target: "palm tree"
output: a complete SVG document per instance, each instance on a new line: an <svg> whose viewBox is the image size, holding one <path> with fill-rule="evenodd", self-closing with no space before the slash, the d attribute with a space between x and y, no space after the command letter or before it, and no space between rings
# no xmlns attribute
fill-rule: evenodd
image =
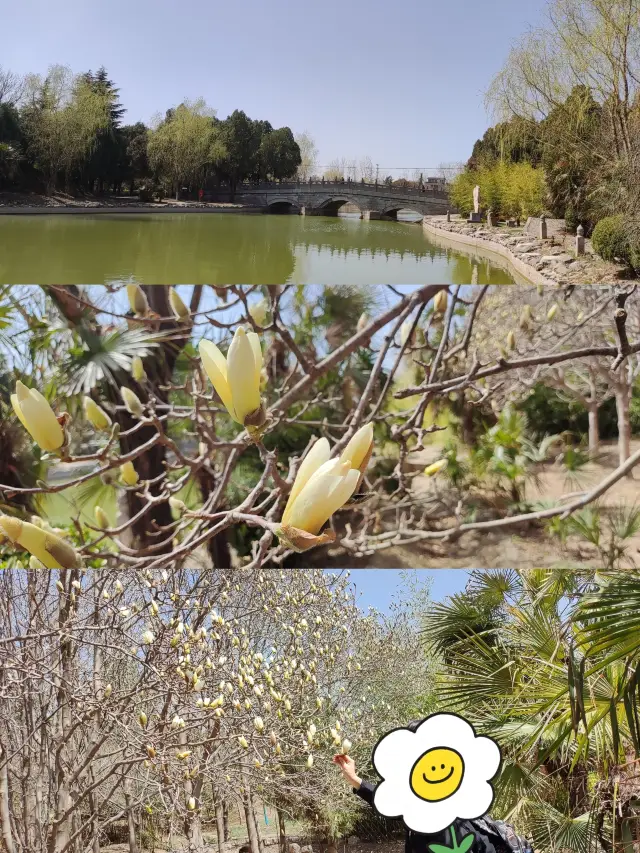
<svg viewBox="0 0 640 853"><path fill-rule="evenodd" d="M640 577L626 578L626 582L589 572L578 573L565 570L534 570L526 572L474 572L464 593L432 606L425 619L424 638L441 656L440 694L444 704L460 711L482 731L494 737L503 746L503 765L498 783L497 809L510 819L521 822L541 850L564 848L583 853L598 846L610 851L632 840L636 790L631 771L639 757L637 702L640 642L637 635Z"/></svg>

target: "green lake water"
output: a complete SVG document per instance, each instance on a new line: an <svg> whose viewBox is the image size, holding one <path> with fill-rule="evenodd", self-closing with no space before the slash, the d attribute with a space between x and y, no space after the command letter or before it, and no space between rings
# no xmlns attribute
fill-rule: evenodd
<svg viewBox="0 0 640 853"><path fill-rule="evenodd" d="M510 284L516 280L503 268L485 260L437 246L426 237L420 224L404 222L364 221L347 216L333 218L267 215L207 214L164 214L0 215L0 284L115 284L125 282L169 284L271 284L275 283L370 284L471 284Z"/></svg>

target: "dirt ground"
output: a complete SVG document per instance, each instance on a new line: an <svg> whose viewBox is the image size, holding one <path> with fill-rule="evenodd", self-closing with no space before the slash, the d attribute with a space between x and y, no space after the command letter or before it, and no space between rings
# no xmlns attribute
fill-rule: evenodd
<svg viewBox="0 0 640 853"><path fill-rule="evenodd" d="M554 567L593 568L601 566L597 550L581 538L572 535L564 546L556 538L552 538L539 529L533 527L514 533L507 529L479 534L470 532L454 543L416 543L406 547L391 547L359 560L334 552L322 563L328 568L340 568L346 566L345 559L355 568L427 568L431 569L464 568L546 568ZM617 443L604 441L597 462L590 463L576 478L571 479L557 466L551 463L541 468L539 486L532 483L527 487L527 497L531 500L553 501L564 495L590 490L618 467ZM599 505L610 508L640 504L640 466L632 475L615 484L600 500ZM426 496L436 487L437 480L419 476L414 483L415 491ZM413 461L425 466L439 458L436 448L414 456ZM640 566L640 535L636 535L629 543L628 555ZM640 439L632 442L632 454L640 449Z"/></svg>
<svg viewBox="0 0 640 853"><path fill-rule="evenodd" d="M337 848L337 853L401 853L404 849L404 840L395 841L365 842L355 839L351 839L347 841L339 841ZM153 853L175 853L187 850L186 839L176 838L172 846L161 844L155 847ZM129 844L114 844L100 847L104 853L129 853ZM210 853L218 853L218 846L215 836L205 832L204 836ZM278 848L276 839L266 839L265 853L277 853ZM234 846L225 845L225 849L230 853L237 853L241 846L247 843L246 839L237 842ZM313 853L324 853L325 846L317 842L311 842ZM290 838L291 842L310 844L306 839Z"/></svg>

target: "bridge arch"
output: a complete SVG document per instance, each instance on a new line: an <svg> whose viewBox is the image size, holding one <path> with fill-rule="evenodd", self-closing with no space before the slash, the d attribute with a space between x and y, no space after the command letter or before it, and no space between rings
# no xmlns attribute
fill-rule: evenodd
<svg viewBox="0 0 640 853"><path fill-rule="evenodd" d="M355 196L351 196L347 194L331 196L320 200L316 205L317 210L327 215L337 215L339 210L346 204L350 204L362 210L361 201Z"/></svg>
<svg viewBox="0 0 640 853"><path fill-rule="evenodd" d="M401 211L405 211L414 214L421 219L425 216L424 211L420 209L421 205L411 206L409 202L402 204L397 203L386 207L381 211L381 215L387 218L397 220L398 214Z"/></svg>
<svg viewBox="0 0 640 853"><path fill-rule="evenodd" d="M278 213L283 214L294 213L299 213L301 206L298 201L286 196L269 198L267 211L270 213Z"/></svg>

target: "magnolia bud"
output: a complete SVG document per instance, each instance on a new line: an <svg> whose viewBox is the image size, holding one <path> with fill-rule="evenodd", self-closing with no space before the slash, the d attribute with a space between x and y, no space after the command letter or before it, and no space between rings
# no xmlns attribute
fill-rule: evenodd
<svg viewBox="0 0 640 853"><path fill-rule="evenodd" d="M123 385L120 390L123 401L127 410L136 417L142 417L144 410L141 402L135 393Z"/></svg>
<svg viewBox="0 0 640 853"><path fill-rule="evenodd" d="M439 314L443 314L446 312L448 304L448 293L446 289L444 289L439 291L434 298L434 313Z"/></svg>
<svg viewBox="0 0 640 853"><path fill-rule="evenodd" d="M549 310L547 314L547 318L549 322L550 321L553 320L558 310L558 305L554 304Z"/></svg>
<svg viewBox="0 0 640 853"><path fill-rule="evenodd" d="M98 527L105 529L110 527L109 519L103 509L97 504L94 509L94 516Z"/></svg>
<svg viewBox="0 0 640 853"><path fill-rule="evenodd" d="M89 397L85 396L83 399L83 408L86 419L98 430L108 430L111 425L111 419L107 413Z"/></svg>
<svg viewBox="0 0 640 853"><path fill-rule="evenodd" d="M145 294L139 285L131 284L127 286L127 294L132 312L137 315L142 316L146 315L149 309L148 302Z"/></svg>
<svg viewBox="0 0 640 853"><path fill-rule="evenodd" d="M514 350L516 346L516 342L515 333L512 331L510 331L507 336L507 344L510 350Z"/></svg>
<svg viewBox="0 0 640 853"><path fill-rule="evenodd" d="M146 727L148 720L147 715L142 711L138 714L138 719L140 724L143 728Z"/></svg>
<svg viewBox="0 0 640 853"><path fill-rule="evenodd" d="M136 382L142 383L147 379L147 375L141 358L138 356L134 356L131 363L131 372L132 376Z"/></svg>
<svg viewBox="0 0 640 853"><path fill-rule="evenodd" d="M139 479L138 475L131 461L128 461L119 467L122 480L127 486L132 486L136 485Z"/></svg>
<svg viewBox="0 0 640 853"><path fill-rule="evenodd" d="M190 311L174 288L172 287L169 292L169 301L173 312L176 319L186 323L190 318Z"/></svg>
<svg viewBox="0 0 640 853"><path fill-rule="evenodd" d="M196 801L194 797L189 797L189 798L187 802L187 809L191 811L195 810L196 806Z"/></svg>

